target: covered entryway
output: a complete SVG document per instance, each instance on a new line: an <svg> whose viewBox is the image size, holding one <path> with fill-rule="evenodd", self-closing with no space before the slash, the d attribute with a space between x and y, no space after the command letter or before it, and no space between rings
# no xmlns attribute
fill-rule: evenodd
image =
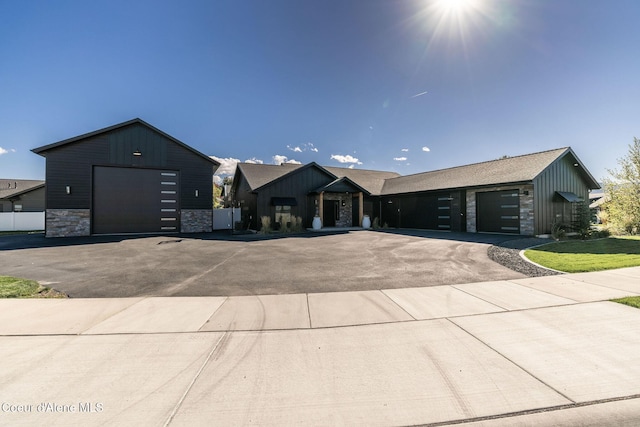
<svg viewBox="0 0 640 427"><path fill-rule="evenodd" d="M519 234L520 230L520 215L519 190L511 190L487 192L480 192L476 194L477 210L477 230L480 232L489 232L510 233Z"/></svg>
<svg viewBox="0 0 640 427"><path fill-rule="evenodd" d="M93 174L93 189L92 230L93 234L100 234L174 232L180 231L180 190L179 175L178 171L166 170L95 166Z"/></svg>
<svg viewBox="0 0 640 427"><path fill-rule="evenodd" d="M364 215L364 194L370 195L364 189L346 177L342 177L314 191L309 194L317 194L318 215L320 215L321 221L323 227L358 227L362 224L362 220Z"/></svg>

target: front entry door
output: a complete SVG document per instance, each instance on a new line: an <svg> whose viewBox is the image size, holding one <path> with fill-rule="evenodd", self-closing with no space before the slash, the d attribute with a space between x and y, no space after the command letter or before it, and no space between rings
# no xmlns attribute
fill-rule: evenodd
<svg viewBox="0 0 640 427"><path fill-rule="evenodd" d="M323 218L324 222L323 227L336 227L336 213L338 206L337 201L333 200L323 200Z"/></svg>

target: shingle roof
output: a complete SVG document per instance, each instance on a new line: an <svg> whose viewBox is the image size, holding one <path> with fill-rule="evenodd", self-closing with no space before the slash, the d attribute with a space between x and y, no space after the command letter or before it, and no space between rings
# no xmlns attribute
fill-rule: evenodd
<svg viewBox="0 0 640 427"><path fill-rule="evenodd" d="M395 172L380 171L376 171L360 169L354 169L334 167L324 167L324 168L338 177L346 177L366 190L373 195L377 195L381 194L385 181L392 178L399 178L401 175Z"/></svg>
<svg viewBox="0 0 640 427"><path fill-rule="evenodd" d="M390 172L331 167L315 165L325 170L336 177L337 179L345 177L372 194L379 194L386 179L392 178L401 176L398 173ZM239 163L238 167L250 186L251 190L255 190L287 174L300 168L310 166L308 165L293 164L271 165L244 163Z"/></svg>
<svg viewBox="0 0 640 427"><path fill-rule="evenodd" d="M305 165L294 164L272 165L239 163L238 167L247 180L251 189L255 190L298 169L315 165L338 178L346 177L373 195L387 195L427 191L529 182L534 179L553 163L566 155L572 155L571 160L580 166L580 171L587 183L593 188L599 188L599 185L577 158L569 147L518 156L404 176L391 172L321 166L314 163Z"/></svg>
<svg viewBox="0 0 640 427"><path fill-rule="evenodd" d="M45 181L41 180L30 180L8 179L0 179L0 199L7 199L24 193L38 188L44 186Z"/></svg>
<svg viewBox="0 0 640 427"><path fill-rule="evenodd" d="M462 188L489 185L524 182L530 182L558 159L573 151L567 147L558 149L467 165L394 178L386 181L381 192L386 195L446 189ZM595 182L585 169L584 170L590 179Z"/></svg>
<svg viewBox="0 0 640 427"><path fill-rule="evenodd" d="M248 163L238 163L237 167L248 182L249 186L252 191L277 179L296 169L304 166L300 164L293 164L271 165Z"/></svg>

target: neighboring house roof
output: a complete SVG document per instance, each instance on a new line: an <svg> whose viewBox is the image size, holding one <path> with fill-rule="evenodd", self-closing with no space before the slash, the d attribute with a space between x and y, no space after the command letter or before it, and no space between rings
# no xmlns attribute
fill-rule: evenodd
<svg viewBox="0 0 640 427"><path fill-rule="evenodd" d="M336 180L343 178L347 178L354 184L370 194L379 194L386 179L401 176L397 173L393 172L376 171L323 166L321 166L313 162L305 165L297 164L270 165L246 163L238 163L237 168L245 178L249 185L252 191L256 190L279 179L283 178L287 175L309 167L316 167L325 172Z"/></svg>
<svg viewBox="0 0 640 427"><path fill-rule="evenodd" d="M17 197L25 193L44 187L46 181L40 180L30 180L8 179L0 179L0 199L7 200Z"/></svg>
<svg viewBox="0 0 640 427"><path fill-rule="evenodd" d="M571 160L580 168L580 172L590 188L600 188L596 181L578 159L570 148L566 147L542 152L467 165L394 178L386 181L382 190L383 195L472 187L491 185L531 182L546 169L555 162L568 155L572 156Z"/></svg>
<svg viewBox="0 0 640 427"><path fill-rule="evenodd" d="M139 124L148 128L170 140L180 146L218 166L221 164L208 156L196 150L188 145L169 135L138 118L136 118L131 120L105 128L64 140L36 148L32 149L31 151L42 156L46 157L46 152L50 150L89 138L134 124Z"/></svg>

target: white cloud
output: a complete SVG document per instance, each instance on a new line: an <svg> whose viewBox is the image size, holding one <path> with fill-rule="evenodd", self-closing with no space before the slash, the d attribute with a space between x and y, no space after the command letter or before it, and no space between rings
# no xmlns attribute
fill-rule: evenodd
<svg viewBox="0 0 640 427"><path fill-rule="evenodd" d="M14 149L8 149L10 150L5 149L2 147L0 147L0 155L11 153L15 153L17 151Z"/></svg>
<svg viewBox="0 0 640 427"><path fill-rule="evenodd" d="M245 163L256 164L263 164L264 162L262 160L254 158L249 159L245 160Z"/></svg>
<svg viewBox="0 0 640 427"><path fill-rule="evenodd" d="M355 165L356 164L352 164L348 167L350 169L354 169Z"/></svg>
<svg viewBox="0 0 640 427"><path fill-rule="evenodd" d="M220 165L215 174L218 175L233 175L235 172L236 166L240 161L239 159L231 158L221 158L214 156L209 156L213 159L220 163Z"/></svg>
<svg viewBox="0 0 640 427"><path fill-rule="evenodd" d="M335 160L341 163L351 163L361 165L364 164L358 160L360 159L354 157L350 155L333 155L332 153L331 158L333 160Z"/></svg>
<svg viewBox="0 0 640 427"><path fill-rule="evenodd" d="M301 162L294 159L288 159L288 157L283 155L275 155L271 158L273 159L273 163L277 165L286 164L301 164Z"/></svg>
<svg viewBox="0 0 640 427"><path fill-rule="evenodd" d="M217 186L223 185L223 178L221 176L215 175L214 174L213 179L214 184L219 185Z"/></svg>
<svg viewBox="0 0 640 427"><path fill-rule="evenodd" d="M396 157L393 159L394 161L403 162L407 160L407 157Z"/></svg>
<svg viewBox="0 0 640 427"><path fill-rule="evenodd" d="M422 146L422 151L427 152L431 151L430 150L430 148L425 146L423 148Z"/></svg>
<svg viewBox="0 0 640 427"><path fill-rule="evenodd" d="M287 149L288 149L294 152L301 153L307 151L318 152L319 150L315 147L313 143L309 142L296 146L287 145Z"/></svg>
<svg viewBox="0 0 640 427"><path fill-rule="evenodd" d="M403 152L407 152L410 150L408 148L404 148L400 150Z"/></svg>

